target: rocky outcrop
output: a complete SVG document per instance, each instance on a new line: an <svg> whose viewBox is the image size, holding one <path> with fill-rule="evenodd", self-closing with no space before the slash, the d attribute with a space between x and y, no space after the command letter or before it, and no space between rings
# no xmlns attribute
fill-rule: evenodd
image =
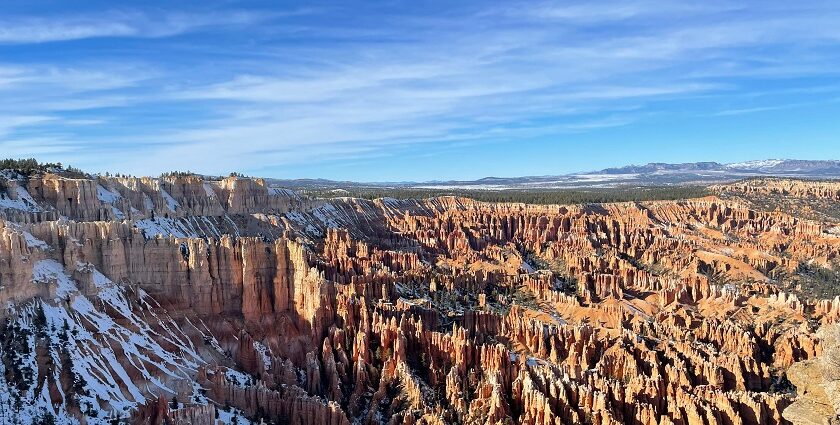
<svg viewBox="0 0 840 425"><path fill-rule="evenodd" d="M780 211L784 211L795 216L821 221L827 224L826 230L836 233L840 231L836 226L840 220L840 213L835 206L840 198L840 182L827 180L804 180L773 178L761 178L714 186L709 188L715 193L722 197L748 203L758 208Z"/></svg>
<svg viewBox="0 0 840 425"><path fill-rule="evenodd" d="M172 175L159 178L109 177L100 176L83 178L75 178L48 173L31 176L11 178L0 176L0 198L7 202L0 202L0 210L6 219L22 222L54 220L61 216L80 221L138 220L154 218L214 217L228 215L245 215L257 213L283 213L306 206L308 202L292 191L268 187L262 179L234 177L218 180L207 180L195 175Z"/></svg>
<svg viewBox="0 0 840 425"><path fill-rule="evenodd" d="M820 330L824 349L821 355L792 365L786 372L787 377L796 390L797 398L783 413L783 417L795 425L828 424L840 424L840 325L831 325Z"/></svg>
<svg viewBox="0 0 840 425"><path fill-rule="evenodd" d="M802 369L832 345L814 329L834 324L840 317L840 298L816 299L784 283L806 265L831 264L840 255L840 240L824 223L778 211L761 211L736 201L711 197L681 201L557 206L483 203L453 196L421 200L305 199L256 179L232 178L211 182L195 177L70 179L44 176L8 184L18 196L2 198L7 220L0 221L0 299L7 307L3 354L21 349L11 336L31 347L33 362L17 365L13 356L5 356L6 382L17 382L31 368L33 386L12 391L39 407L45 390L58 413L90 418L91 404L104 413L130 412L141 423L203 423L213 416L296 423L403 423L782 424L790 414L807 411L785 391L784 370L802 397L819 396L824 408L834 396L814 384L825 370ZM108 385L74 383L75 362L86 357L108 359L89 380L102 378ZM65 316L71 341L73 328L80 336L65 356L58 343ZM21 337L38 316L38 304L49 322L38 337Z"/></svg>
<svg viewBox="0 0 840 425"><path fill-rule="evenodd" d="M197 380L202 386L209 388L209 395L215 400L223 400L233 406L241 409L248 416L265 416L273 418L283 418L284 423L295 425L349 425L350 423L338 405L334 402L325 402L315 397L310 396L298 386L281 386L276 390L271 390L258 381L255 385L242 385L238 382L231 382L222 370L217 369L208 371L203 369L198 375Z"/></svg>
<svg viewBox="0 0 840 425"><path fill-rule="evenodd" d="M833 200L840 200L840 182L832 181L804 180L769 178L763 179L755 179L724 185L716 185L711 188L717 191L749 195L753 194L768 195L774 194L786 197L805 198L819 198Z"/></svg>

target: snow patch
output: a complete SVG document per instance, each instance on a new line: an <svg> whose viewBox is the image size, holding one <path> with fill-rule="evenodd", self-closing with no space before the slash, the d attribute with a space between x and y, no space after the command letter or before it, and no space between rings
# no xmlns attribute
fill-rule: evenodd
<svg viewBox="0 0 840 425"><path fill-rule="evenodd" d="M126 218L124 213L113 205L111 205L111 208L115 218L119 220L123 220Z"/></svg>
<svg viewBox="0 0 840 425"><path fill-rule="evenodd" d="M254 341L254 346L255 350L259 353L262 359L263 363L266 370L270 369L272 362L271 364L270 352L268 348L264 345L258 341Z"/></svg>
<svg viewBox="0 0 840 425"><path fill-rule="evenodd" d="M22 226L18 224L10 222L6 222L6 227L21 233L23 236L26 244L29 249L36 249L45 251L53 249L43 240L37 238L29 232Z"/></svg>
<svg viewBox="0 0 840 425"><path fill-rule="evenodd" d="M203 186L205 193L208 197L216 197L215 192L209 182L205 182L204 181Z"/></svg>
<svg viewBox="0 0 840 425"><path fill-rule="evenodd" d="M100 184L97 184L97 196L99 200L105 203L112 204L121 198L121 195L106 188Z"/></svg>
<svg viewBox="0 0 840 425"><path fill-rule="evenodd" d="M146 238L147 239L153 239L159 235L165 237L171 235L177 238L190 237L198 237L185 229L179 221L172 219L158 217L153 219L143 219L134 222L134 226L141 230Z"/></svg>
<svg viewBox="0 0 840 425"><path fill-rule="evenodd" d="M33 281L37 283L46 283L55 282L57 286L56 291L56 297L63 298L67 296L71 293L77 291L76 283L67 275L63 266L55 260L49 259L37 261L32 270Z"/></svg>
<svg viewBox="0 0 840 425"><path fill-rule="evenodd" d="M253 377L247 374L231 369L226 369L225 373L225 377L228 382L235 385L242 387L247 387L255 384L255 381Z"/></svg>
<svg viewBox="0 0 840 425"><path fill-rule="evenodd" d="M167 206L171 211L175 212L179 206L180 208L180 204L167 192L163 189L161 187L160 191L165 200L167 204Z"/></svg>
<svg viewBox="0 0 840 425"><path fill-rule="evenodd" d="M270 196L284 196L293 199L299 199L299 195L292 190L284 188L271 187L267 189Z"/></svg>
<svg viewBox="0 0 840 425"><path fill-rule="evenodd" d="M16 190L17 199L11 199L7 197L6 193L0 193L0 208L14 209L29 212L38 212L43 210L34 200L25 188L21 187L17 187Z"/></svg>
<svg viewBox="0 0 840 425"><path fill-rule="evenodd" d="M144 206L147 211L153 211L155 208L154 204L150 196L144 193L143 194L143 198Z"/></svg>
<svg viewBox="0 0 840 425"><path fill-rule="evenodd" d="M766 160L762 160L748 161L736 163L729 164L725 165L726 168L733 169L738 169L759 170L767 168L771 168L779 165L784 163L784 160L776 159L770 159Z"/></svg>
<svg viewBox="0 0 840 425"><path fill-rule="evenodd" d="M522 261L521 264L521 268L527 272L527 273L532 274L530 273L535 273L536 271L533 266L526 261Z"/></svg>
<svg viewBox="0 0 840 425"><path fill-rule="evenodd" d="M218 422L225 425L245 425L253 423L245 416L245 414L243 411L230 407L227 411L222 408L217 408L218 416Z"/></svg>

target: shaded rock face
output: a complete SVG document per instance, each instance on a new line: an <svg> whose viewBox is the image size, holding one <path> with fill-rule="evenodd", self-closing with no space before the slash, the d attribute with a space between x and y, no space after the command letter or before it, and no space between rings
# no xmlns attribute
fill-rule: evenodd
<svg viewBox="0 0 840 425"><path fill-rule="evenodd" d="M787 377L796 390L796 399L784 412L783 417L795 425L828 424L840 424L840 325L834 324L820 329L824 350L818 357L796 363L787 370Z"/></svg>
<svg viewBox="0 0 840 425"><path fill-rule="evenodd" d="M811 299L779 285L807 264L827 266L838 260L840 242L830 223L748 208L745 204L713 197L691 200L575 206L491 204L450 197L421 200L307 199L256 180L237 178L208 182L197 177L65 179L50 175L4 182L0 212L0 299L3 321L0 331L0 423L24 423L51 415L61 423L102 423L118 419L145 424L273 422L299 424L498 424L772 424L794 422L813 412L830 415L837 404L830 361L835 344L827 331L840 317L840 299Z"/></svg>
<svg viewBox="0 0 840 425"><path fill-rule="evenodd" d="M136 220L154 217L169 218L211 216L221 216L226 214L283 213L302 205L300 197L290 191L267 187L263 180L233 177L220 180L205 180L197 176L173 176L156 178L113 177L71 178L48 173L40 175L10 179L1 177L0 194L0 204L3 208L3 217L18 221L37 221L55 219L61 216L78 221L101 221L131 219Z"/></svg>

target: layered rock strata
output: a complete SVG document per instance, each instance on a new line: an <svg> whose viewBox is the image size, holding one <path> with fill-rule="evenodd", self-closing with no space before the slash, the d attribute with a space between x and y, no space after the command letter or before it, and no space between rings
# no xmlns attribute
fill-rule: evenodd
<svg viewBox="0 0 840 425"><path fill-rule="evenodd" d="M840 319L840 298L814 299L782 285L805 266L828 267L839 258L840 240L825 223L718 198L595 205L546 206L484 203L452 197L417 200L310 199L239 177L211 182L192 176L152 179L119 178L69 179L47 175L6 182L0 227L0 299L4 306L1 420L48 415L93 423L122 417L140 423L204 423L263 420L276 423L557 424L781 424L798 408L786 375L800 393L799 362L810 361L829 347L817 330Z"/></svg>

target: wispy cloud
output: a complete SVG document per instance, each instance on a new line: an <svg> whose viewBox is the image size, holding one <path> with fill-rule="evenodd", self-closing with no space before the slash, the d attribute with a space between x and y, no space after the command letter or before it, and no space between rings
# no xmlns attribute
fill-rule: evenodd
<svg viewBox="0 0 840 425"><path fill-rule="evenodd" d="M48 152L51 142L64 155L73 142L74 154L91 153L90 167L97 167L104 152L112 152L108 164L129 172L150 173L178 167L188 157L193 170L218 173L228 169L263 170L273 166L310 163L336 158L372 158L378 155L398 155L402 149L428 145L442 149L458 143L505 143L624 127L649 119L701 101L724 115L765 112L800 102L777 99L786 88L769 82L794 80L804 90L827 84L806 79L837 76L840 9L834 3L733 5L724 1L692 5L684 2L633 0L597 4L532 2L509 7L466 4L435 16L409 7L391 8L361 4L303 13L216 9L205 13L108 12L101 15L0 18L0 45L73 41L83 52L61 60L0 61L0 96L13 101L0 106L0 140L31 141L40 152ZM114 49L102 54L83 43L91 38L112 38ZM147 47L155 39L202 31L201 36ZM760 91L779 95L761 97L762 103L747 98ZM827 94L814 90L817 104Z"/></svg>
<svg viewBox="0 0 840 425"><path fill-rule="evenodd" d="M12 131L21 127L36 125L55 119L55 118L47 116L27 115L14 115L10 116L0 116L0 139Z"/></svg>
<svg viewBox="0 0 840 425"><path fill-rule="evenodd" d="M210 27L229 26L238 26L256 24L269 18L274 14L234 11L224 13L199 13L195 14L175 13L152 15L140 12L113 12L80 16L59 16L48 18L25 16L0 20L0 43L13 44L39 43L111 37L128 37L151 38L168 37Z"/></svg>

